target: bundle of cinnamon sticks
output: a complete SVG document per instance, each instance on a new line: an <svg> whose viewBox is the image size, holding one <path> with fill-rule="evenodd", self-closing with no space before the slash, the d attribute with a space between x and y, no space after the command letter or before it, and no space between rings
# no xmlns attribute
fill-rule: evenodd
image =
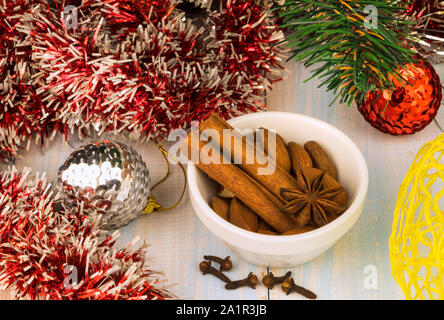
<svg viewBox="0 0 444 320"><path fill-rule="evenodd" d="M307 171L302 172L300 167L304 165L304 159L300 153L292 152L298 156L290 157L291 151L279 135L274 136L267 130L262 130L260 134L255 133L253 141L241 134L217 115L213 114L197 128L193 128L180 151L186 150L188 158L193 162L212 179L219 183L220 189L212 201L211 205L214 211L228 221L247 230L272 235L291 235L316 229L310 219L301 218L305 213L289 214L282 209L288 206L289 200L283 190L297 190L301 188L301 183L306 182ZM345 190L336 187L336 194L332 195L341 208L345 208L348 199ZM313 168L317 172L322 172L322 185L339 185L333 177L334 173L327 173L325 168L321 170ZM267 140L272 138L276 140L275 148L269 150ZM323 214L328 222L339 215L335 214ZM253 142L262 139L263 150L257 151L258 145ZM323 177L328 174L327 180Z"/></svg>

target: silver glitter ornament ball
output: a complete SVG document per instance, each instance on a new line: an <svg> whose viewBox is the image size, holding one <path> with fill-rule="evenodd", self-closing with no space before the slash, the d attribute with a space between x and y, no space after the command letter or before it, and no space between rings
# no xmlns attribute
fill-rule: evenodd
<svg viewBox="0 0 444 320"><path fill-rule="evenodd" d="M92 209L102 214L101 227L105 229L113 229L120 228L139 216L147 205L150 191L150 181L149 172L141 156L131 147L120 143L104 140L106 141L90 143L73 152L59 169L58 174L59 191L61 191L64 205L68 206L76 206L83 202L86 213Z"/></svg>

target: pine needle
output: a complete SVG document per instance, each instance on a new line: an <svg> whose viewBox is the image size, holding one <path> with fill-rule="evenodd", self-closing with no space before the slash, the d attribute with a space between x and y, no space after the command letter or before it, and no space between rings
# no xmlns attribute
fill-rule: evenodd
<svg viewBox="0 0 444 320"><path fill-rule="evenodd" d="M369 91L394 87L388 74L397 77L397 69L413 61L415 53L403 46L403 41L408 38L409 31L411 26L406 22L397 18L405 8L400 1L394 0L379 1L369 0L319 0L315 1L307 0L286 0L276 11L282 22L281 26L287 33L287 42L293 51L289 59L303 62L306 67L316 66L310 79L319 78L322 86L326 87L328 91L333 91L336 96L331 105L339 99L339 103L345 103L349 106L356 100L361 101Z"/></svg>

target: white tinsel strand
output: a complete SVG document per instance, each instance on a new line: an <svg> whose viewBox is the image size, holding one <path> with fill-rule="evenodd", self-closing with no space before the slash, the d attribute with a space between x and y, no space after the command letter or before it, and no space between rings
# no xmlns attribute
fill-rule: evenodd
<svg viewBox="0 0 444 320"><path fill-rule="evenodd" d="M157 288L158 280L154 277L155 273L144 266L145 254L142 248L135 250L129 247L120 250L113 246L118 236L117 232L105 239L102 232L98 227L100 218L98 215L84 216L80 207L68 212L61 208L54 210L56 201L52 196L45 176L32 177L30 169L19 172L14 168L0 174L0 270L0 288L4 289L11 286L16 289L16 298L51 299L155 299L170 296L164 289ZM67 282L67 269L75 269L79 279L73 283Z"/></svg>
<svg viewBox="0 0 444 320"><path fill-rule="evenodd" d="M31 39L30 34L21 31L28 23L26 17L35 14L44 14L47 10L41 1L21 0L12 1L0 0L0 17L1 21L0 28L0 160L4 157L15 156L21 143L26 139L35 136L38 140L45 126L45 116L41 111L41 105L33 87L28 85L33 73L33 69L30 57Z"/></svg>
<svg viewBox="0 0 444 320"><path fill-rule="evenodd" d="M36 88L37 100L41 101L41 116L35 118L32 128L28 124L28 135L15 138L15 127L0 132L4 140L10 139L9 145L0 145L3 150L13 149L10 153L15 156L21 140L35 133L30 131L37 127L39 142L42 134L52 136L57 131L66 135L77 130L85 135L95 129L96 133L112 132L118 134L129 133L140 141L165 138L172 129L182 127L187 128L192 120L201 120L214 111L227 118L248 112L264 109L262 100L270 91L274 81L280 78L279 68L281 47L276 45L283 40L283 32L277 31L269 10L273 1L249 0L245 9L239 10L234 7L245 4L239 0L210 2L198 1L194 4L205 12L204 26L189 18L180 9L180 1L153 2L121 0L82 0L78 8L78 28L68 28L64 8L69 2L55 1L56 8L32 15L23 13L21 18L26 22L17 30L31 40L32 46L32 59L29 63L33 68L28 82L32 88ZM225 32L228 27L236 31ZM42 28L45 32L35 32Z"/></svg>

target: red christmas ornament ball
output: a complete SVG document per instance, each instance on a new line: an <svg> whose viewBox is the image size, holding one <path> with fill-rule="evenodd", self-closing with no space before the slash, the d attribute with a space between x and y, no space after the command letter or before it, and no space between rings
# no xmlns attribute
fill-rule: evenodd
<svg viewBox="0 0 444 320"><path fill-rule="evenodd" d="M358 109L364 117L372 126L385 133L396 135L412 134L421 130L431 122L436 115L441 103L442 98L441 83L438 75L430 63L423 60L418 60L413 63L409 64L398 70L399 75L389 75L390 79L394 86L393 88L370 91L361 103L358 103Z"/></svg>

